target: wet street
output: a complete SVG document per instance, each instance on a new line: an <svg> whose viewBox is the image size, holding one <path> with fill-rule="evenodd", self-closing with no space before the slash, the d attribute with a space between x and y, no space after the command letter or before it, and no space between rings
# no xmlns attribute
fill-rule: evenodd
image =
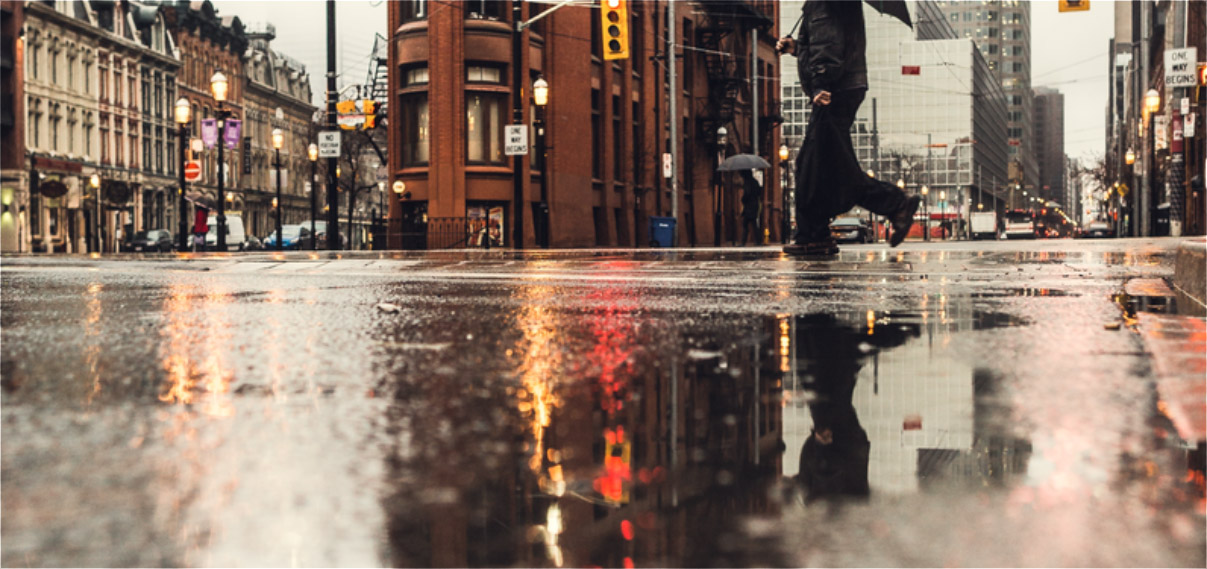
<svg viewBox="0 0 1207 569"><path fill-rule="evenodd" d="M680 251L483 252L336 258L308 254L129 259L5 257L2 278L2 559L3 566L687 566L1205 566L1207 542L1202 467L1194 468L1194 442L1180 439L1154 386L1155 370L1121 294L1130 279L1170 277L1176 240L1064 241L850 246L830 262L783 258L776 248Z"/></svg>

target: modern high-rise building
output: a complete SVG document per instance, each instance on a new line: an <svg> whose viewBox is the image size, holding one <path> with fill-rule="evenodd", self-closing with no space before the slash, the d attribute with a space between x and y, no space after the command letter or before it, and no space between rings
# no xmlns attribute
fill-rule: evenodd
<svg viewBox="0 0 1207 569"><path fill-rule="evenodd" d="M1023 0L940 0L935 2L958 37L972 39L1006 94L1011 178L1026 187L1039 187L1039 170L1035 155L1032 113L1033 109L1033 94L1031 88L1031 2Z"/></svg>
<svg viewBox="0 0 1207 569"><path fill-rule="evenodd" d="M1035 145L1035 152L1039 175L1038 196L1046 201L1057 201L1066 206L1073 205L1065 193L1064 114L1064 95L1056 89L1044 87L1035 88L1033 129Z"/></svg>

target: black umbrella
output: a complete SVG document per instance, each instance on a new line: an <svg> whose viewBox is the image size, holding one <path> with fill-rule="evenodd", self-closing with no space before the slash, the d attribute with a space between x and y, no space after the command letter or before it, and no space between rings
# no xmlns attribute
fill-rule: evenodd
<svg viewBox="0 0 1207 569"><path fill-rule="evenodd" d="M766 169L770 168L770 164L765 160L757 155L749 154L739 154L727 157L717 169L720 172L756 169Z"/></svg>
<svg viewBox="0 0 1207 569"><path fill-rule="evenodd" d="M907 4L904 0L865 0L866 3L881 14L888 15L896 18L912 28L912 22Z"/></svg>

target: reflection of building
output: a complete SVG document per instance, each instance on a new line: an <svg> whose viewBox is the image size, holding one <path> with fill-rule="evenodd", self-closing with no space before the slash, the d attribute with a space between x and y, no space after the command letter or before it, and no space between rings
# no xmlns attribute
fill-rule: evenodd
<svg viewBox="0 0 1207 569"><path fill-rule="evenodd" d="M0 2L0 90L3 94L0 100L0 203L3 209L0 213L0 251L9 252L28 251L29 188L28 171L25 161L25 141L24 58L26 41L23 36L24 4L20 2Z"/></svg>
<svg viewBox="0 0 1207 569"><path fill-rule="evenodd" d="M735 232L739 192L715 188L714 164L718 153L752 152L753 115L758 115L759 151L773 164L764 203L765 223L778 238L779 216L777 107L773 86L779 59L774 52L777 3L764 1L722 2L629 2L630 58L604 62L598 7L566 6L523 31L519 85L513 85L511 8L507 2L440 3L390 2L390 94L390 181L403 180L412 196L403 202L391 195L391 247L412 246L402 235L425 235L432 220L466 217L471 208L504 208L503 246L514 242L516 196L512 157L504 154L503 131L508 123L532 124L538 114L527 93L535 80L542 75L550 86L546 109L548 168L532 150L521 164L521 210L525 246L647 245L648 216L672 214L672 190L661 172L661 155L668 152L664 53L668 6L673 7L682 91L676 90L679 117L673 119L678 131L678 242L685 244L714 242L714 210L721 213L721 232L729 237ZM518 88L525 94L521 120L512 120L512 96ZM521 2L523 19L531 19L542 6ZM751 76L758 76L757 112L752 113ZM726 148L718 148L717 133L722 125L729 131ZM751 37L757 28L756 57L752 63Z"/></svg>
<svg viewBox="0 0 1207 569"><path fill-rule="evenodd" d="M275 27L271 24L264 24L247 32L249 47L243 57L246 80L243 144L251 147L250 164L244 164L240 187L244 200L243 213L245 226L250 234L263 237L275 230L275 212L272 205L277 186L274 150L272 146L272 130L279 128L285 133L281 152L281 183L283 223L290 224L309 219L311 205L308 181L312 167L307 154L308 144L315 139L313 118L318 109L311 104L310 77L302 64L271 49L271 43L275 36ZM276 115L278 108L281 112L280 119Z"/></svg>

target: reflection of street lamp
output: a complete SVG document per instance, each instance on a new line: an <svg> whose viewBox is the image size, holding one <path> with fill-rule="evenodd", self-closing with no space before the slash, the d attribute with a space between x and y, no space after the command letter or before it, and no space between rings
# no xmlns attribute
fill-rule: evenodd
<svg viewBox="0 0 1207 569"><path fill-rule="evenodd" d="M928 185L924 184L921 188L921 195L923 196L924 216L924 222L923 226L924 234L924 241L929 241L929 223L930 219L928 211L929 201L928 197L929 191Z"/></svg>
<svg viewBox="0 0 1207 569"><path fill-rule="evenodd" d="M533 84L533 95L536 108L536 131L537 137L536 154L539 159L541 168L540 189L539 219L534 219L534 223L538 225L534 236L537 240L539 246L548 248L550 244L548 185L550 169L547 163L546 128L544 113L545 106L549 99L549 84L543 77L538 77Z"/></svg>
<svg viewBox="0 0 1207 569"><path fill-rule="evenodd" d="M230 112L222 107L227 98L229 85L226 76L220 71L216 71L211 79L211 88L213 96L218 106L216 113L218 124L218 170L217 197L218 205L216 247L220 251L226 251L226 231L224 175L226 171L224 161L224 154L226 121L230 116Z"/></svg>
<svg viewBox="0 0 1207 569"><path fill-rule="evenodd" d="M280 150L283 145L283 132L278 128L272 131L271 139L275 154L276 182L276 196L273 200L273 206L275 210L276 230L276 249L279 251L283 249L282 218L282 208L280 207L282 182Z"/></svg>
<svg viewBox="0 0 1207 569"><path fill-rule="evenodd" d="M185 176L185 170L187 163L188 124L191 118L191 109L189 101L182 96L175 104L175 119L179 127L178 143L180 147L179 190L179 249L182 253L187 250L187 228L186 211L185 188L186 181Z"/></svg>
<svg viewBox="0 0 1207 569"><path fill-rule="evenodd" d="M317 193L316 170L318 155L318 146L314 143L308 144L308 157L311 163L310 194L311 245L312 250L317 250L316 217L317 219Z"/></svg>
<svg viewBox="0 0 1207 569"><path fill-rule="evenodd" d="M101 182L100 176L94 173L90 176L89 181L90 187L94 190L96 214L96 226L94 231L96 240L96 252L101 253L102 243L100 230L102 225L101 220L101 198L99 189Z"/></svg>

